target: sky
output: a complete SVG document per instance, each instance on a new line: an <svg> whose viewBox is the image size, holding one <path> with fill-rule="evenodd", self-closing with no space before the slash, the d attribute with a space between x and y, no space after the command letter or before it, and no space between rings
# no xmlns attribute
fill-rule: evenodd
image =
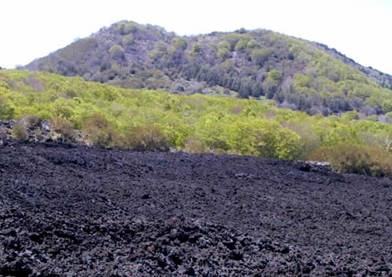
<svg viewBox="0 0 392 277"><path fill-rule="evenodd" d="M125 0L1 0L0 19L0 66L8 68L26 64L36 58L44 56L71 43L76 39L86 37L104 27L121 20L131 20L140 23L158 25L182 35L200 34L215 31L232 31L240 28L253 29L262 28L326 44L365 66L370 66L392 75L392 0L242 0L238 1L224 0L139 0L135 1Z"/></svg>

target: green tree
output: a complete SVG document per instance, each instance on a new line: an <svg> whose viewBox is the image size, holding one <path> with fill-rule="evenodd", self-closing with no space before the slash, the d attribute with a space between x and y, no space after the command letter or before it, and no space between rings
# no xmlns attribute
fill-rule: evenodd
<svg viewBox="0 0 392 277"><path fill-rule="evenodd" d="M249 38L242 38L236 43L235 48L236 51L241 51L247 49L248 45L248 44L250 40Z"/></svg>
<svg viewBox="0 0 392 277"><path fill-rule="evenodd" d="M9 103L9 102L4 96L0 95L0 119L11 119L13 118L15 113L15 109L12 104Z"/></svg>
<svg viewBox="0 0 392 277"><path fill-rule="evenodd" d="M127 46L133 44L135 40L134 36L132 35L134 34L129 34L124 36L123 36L122 40L122 44L123 46Z"/></svg>
<svg viewBox="0 0 392 277"><path fill-rule="evenodd" d="M225 59L226 58L230 55L230 43L226 41L222 41L220 42L219 42L217 50L218 57Z"/></svg>
<svg viewBox="0 0 392 277"><path fill-rule="evenodd" d="M392 99L385 99L382 103L382 109L384 113L387 113L392 112Z"/></svg>
<svg viewBox="0 0 392 277"><path fill-rule="evenodd" d="M187 48L187 44L188 45L186 40L181 38L174 38L172 42L172 45L175 51L183 51Z"/></svg>
<svg viewBox="0 0 392 277"><path fill-rule="evenodd" d="M192 56L196 56L200 54L202 51L202 46L200 44L196 43L197 44L193 44L191 50L191 54Z"/></svg>
<svg viewBox="0 0 392 277"><path fill-rule="evenodd" d="M253 62L259 65L263 65L263 64L268 58L272 53L272 50L267 48L263 48L261 49L256 49L252 50L251 54L251 58Z"/></svg>
<svg viewBox="0 0 392 277"><path fill-rule="evenodd" d="M117 28L121 35L127 35L133 32L136 32L138 28L138 24L134 22L128 21L124 21L117 24Z"/></svg>
<svg viewBox="0 0 392 277"><path fill-rule="evenodd" d="M115 59L120 59L120 60L124 58L125 56L123 47L122 47L119 45L113 45L109 50L109 52L112 58Z"/></svg>
<svg viewBox="0 0 392 277"><path fill-rule="evenodd" d="M282 73L278 70L276 69L272 69L269 73L268 71L267 77L263 82L263 89L267 92L276 92L280 81L281 81L282 77Z"/></svg>

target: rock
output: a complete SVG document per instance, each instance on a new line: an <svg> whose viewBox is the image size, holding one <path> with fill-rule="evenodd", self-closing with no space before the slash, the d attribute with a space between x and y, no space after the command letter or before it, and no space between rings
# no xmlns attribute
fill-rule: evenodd
<svg viewBox="0 0 392 277"><path fill-rule="evenodd" d="M384 186L390 180L363 176L349 175L344 178L328 170L300 170L298 163L245 157L201 155L192 155L181 153L140 153L89 148L76 145L72 147L52 142L29 144L23 144L13 141L0 147L0 276L46 276L50 275L71 276L278 276L375 275L390 275L392 241L390 237L391 197ZM155 170L146 170L149 166ZM239 177L234 175L243 172Z"/></svg>

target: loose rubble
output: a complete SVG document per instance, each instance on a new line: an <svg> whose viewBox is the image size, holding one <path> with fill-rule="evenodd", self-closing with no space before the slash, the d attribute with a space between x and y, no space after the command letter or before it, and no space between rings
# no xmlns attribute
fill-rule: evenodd
<svg viewBox="0 0 392 277"><path fill-rule="evenodd" d="M390 236L392 229L392 181L387 178L372 178L363 176L336 174L323 165L234 156L192 155L184 153L141 153L117 150L108 150L49 142L36 144L7 141L0 149L0 276L272 276L276 275L297 276L369 276L387 276L392 274L392 240Z"/></svg>

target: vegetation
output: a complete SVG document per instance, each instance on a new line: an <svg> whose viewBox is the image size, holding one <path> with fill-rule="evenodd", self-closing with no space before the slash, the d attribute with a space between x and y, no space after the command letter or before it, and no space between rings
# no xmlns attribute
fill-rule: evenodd
<svg viewBox="0 0 392 277"><path fill-rule="evenodd" d="M12 137L17 140L22 141L26 141L28 137L28 134L26 128L23 124L18 123L17 125L16 123L12 130Z"/></svg>
<svg viewBox="0 0 392 277"><path fill-rule="evenodd" d="M262 66L264 62L266 62L268 58L272 53L272 50L265 48L256 48L258 49L254 49L251 53L251 58L254 63L259 65Z"/></svg>
<svg viewBox="0 0 392 277"><path fill-rule="evenodd" d="M316 160L328 160L335 169L340 172L345 172L363 174L373 176L381 177L392 173L392 153L387 153L378 147L372 146L345 144L338 144L338 145L326 147L322 147L316 150L310 157Z"/></svg>
<svg viewBox="0 0 392 277"><path fill-rule="evenodd" d="M112 58L118 60L120 60L124 58L124 49L119 45L113 45L109 50L109 52Z"/></svg>
<svg viewBox="0 0 392 277"><path fill-rule="evenodd" d="M102 30L90 37L76 42L46 57L35 61L26 67L29 69L47 71L69 76L79 75L88 80L117 85L128 88L162 89L167 91L185 94L195 93L236 95L242 98L266 98L274 100L279 106L314 114L331 115L351 111L357 111L360 117L371 117L375 120L386 121L385 114L392 112L392 77L373 69L361 66L338 52L323 45L264 30L247 31L243 29L229 33L220 33L216 32L206 35L183 37L170 33L159 27L148 25L140 25L134 22L122 21Z"/></svg>
<svg viewBox="0 0 392 277"><path fill-rule="evenodd" d="M277 107L272 100L249 100L227 97L196 94L190 96L176 95L161 91L126 89L85 81L81 78L67 77L46 73L33 73L25 71L6 71L0 71L0 97L2 105L0 109L1 119L24 119L14 131L14 137L25 139L25 129L38 120L43 119L50 120L57 132L69 137L73 135L75 129L83 131L89 143L106 147L120 147L141 150L168 150L169 148L197 153L205 152L250 155L283 159L313 159L330 161L337 170L348 172L359 172L378 176L391 173L392 125L366 119L359 119L358 113L351 111L338 116L324 117L320 115L312 116L305 113ZM280 73L270 71L271 79L277 79Z"/></svg>

